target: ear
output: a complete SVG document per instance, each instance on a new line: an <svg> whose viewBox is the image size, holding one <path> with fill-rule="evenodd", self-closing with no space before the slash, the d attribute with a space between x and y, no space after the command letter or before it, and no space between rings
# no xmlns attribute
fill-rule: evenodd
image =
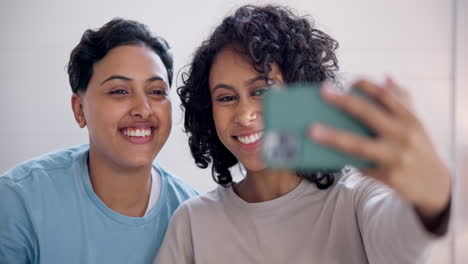
<svg viewBox="0 0 468 264"><path fill-rule="evenodd" d="M86 121L85 116L83 110L83 106L82 102L83 100L82 95L78 94L79 93L74 93L71 98L71 104L75 119L78 124L80 128L84 128L86 125Z"/></svg>

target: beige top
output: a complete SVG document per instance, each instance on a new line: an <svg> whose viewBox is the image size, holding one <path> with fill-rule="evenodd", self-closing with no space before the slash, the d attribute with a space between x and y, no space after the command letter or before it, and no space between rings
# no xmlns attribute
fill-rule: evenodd
<svg viewBox="0 0 468 264"><path fill-rule="evenodd" d="M202 264L235 263L276 263L281 264L290 263L299 264L303 263L352 264L374 263L378 264L393 263L425 263L431 246L438 238L426 231L417 217L413 208L392 190L376 180L362 176L358 171L346 167L331 188L321 190L304 179L293 191L272 201L257 203L248 203L243 200L230 188L220 187L204 195L190 199L177 209L172 219L155 263L198 263Z"/></svg>

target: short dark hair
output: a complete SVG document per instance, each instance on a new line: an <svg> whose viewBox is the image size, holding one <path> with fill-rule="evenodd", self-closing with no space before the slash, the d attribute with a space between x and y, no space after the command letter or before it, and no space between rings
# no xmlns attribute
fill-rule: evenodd
<svg viewBox="0 0 468 264"><path fill-rule="evenodd" d="M172 83L173 71L173 57L169 50L170 48L168 44L162 37L155 35L149 30L147 26L136 21L118 18L114 18L99 29L95 30L88 29L84 33L79 43L71 53L67 69L69 77L69 82L73 93L81 92L85 92L93 73L93 65L104 57L113 48L124 45L143 45L151 49L160 57L166 68L168 75L169 87Z"/></svg>
<svg viewBox="0 0 468 264"><path fill-rule="evenodd" d="M184 123L185 131L189 136L189 144L192 154L198 167L205 168L212 162L212 177L218 184L226 185L232 182L232 178L229 168L238 163L237 159L221 142L217 135L214 122L209 87L209 75L214 58L225 46L234 46L251 60L256 70L267 77L271 69L271 63L275 62L279 65L286 83L302 81L320 82L326 80L337 81L336 73L338 66L335 51L338 47L338 43L325 33L315 28L313 22L307 17L299 17L286 7L269 5L265 6L257 6L247 5L237 9L234 14L225 18L220 25L216 27L210 37L202 43L195 53L188 71L182 74L183 83L177 91L182 103L181 107L184 111L185 119ZM296 173L314 183L320 188L327 188L334 182L333 173L301 173Z"/></svg>

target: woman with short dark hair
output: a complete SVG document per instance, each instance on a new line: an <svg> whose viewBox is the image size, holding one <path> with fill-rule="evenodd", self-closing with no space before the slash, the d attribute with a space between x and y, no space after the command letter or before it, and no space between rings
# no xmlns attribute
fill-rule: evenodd
<svg viewBox="0 0 468 264"><path fill-rule="evenodd" d="M0 263L148 263L152 261L161 243L171 215L181 202L196 194L194 190L153 161L167 140L171 129L171 103L169 93L173 69L169 47L165 40L151 33L145 25L135 21L120 19L114 19L99 29L86 31L70 56L68 71L72 94L72 106L77 124L82 128L87 127L89 135L89 144L73 147L47 154L20 164L0 177Z"/></svg>

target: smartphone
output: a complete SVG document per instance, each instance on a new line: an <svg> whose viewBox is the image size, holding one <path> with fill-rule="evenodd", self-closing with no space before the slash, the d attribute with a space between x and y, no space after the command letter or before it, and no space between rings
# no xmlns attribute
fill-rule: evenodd
<svg viewBox="0 0 468 264"><path fill-rule="evenodd" d="M290 169L309 172L338 172L347 164L357 168L370 168L375 165L370 161L349 155L329 147L315 143L309 137L310 124L319 123L338 129L369 137L375 137L374 133L362 123L347 113L331 105L321 98L319 83L298 83L277 89L273 88L266 93L263 100L264 130L262 149L263 160L269 168ZM356 92L368 100L373 100L362 92Z"/></svg>

